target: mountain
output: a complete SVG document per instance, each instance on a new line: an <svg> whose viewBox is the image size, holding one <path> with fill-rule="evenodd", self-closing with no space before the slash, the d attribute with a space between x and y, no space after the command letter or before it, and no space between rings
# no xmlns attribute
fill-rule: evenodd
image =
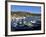
<svg viewBox="0 0 46 37"><path fill-rule="evenodd" d="M21 17L26 16L24 17L31 16L41 16L41 14L35 14L27 12L20 11L12 12L11 10L11 14L12 16Z"/></svg>

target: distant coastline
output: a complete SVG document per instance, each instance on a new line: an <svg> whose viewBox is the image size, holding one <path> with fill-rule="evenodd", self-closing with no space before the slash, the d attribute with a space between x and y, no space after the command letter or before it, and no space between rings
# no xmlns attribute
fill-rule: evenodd
<svg viewBox="0 0 46 37"><path fill-rule="evenodd" d="M35 14L27 12L18 11L16 12L12 12L11 10L11 15L14 16L18 17L19 15L21 17L26 16L24 17L31 16L41 16L41 14Z"/></svg>

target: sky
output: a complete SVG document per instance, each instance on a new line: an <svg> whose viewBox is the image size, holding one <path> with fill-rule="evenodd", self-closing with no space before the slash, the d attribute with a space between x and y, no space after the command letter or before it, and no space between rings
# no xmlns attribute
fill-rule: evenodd
<svg viewBox="0 0 46 37"><path fill-rule="evenodd" d="M15 5L11 5L11 11L15 12L18 11L23 11L31 13L40 14L41 12L41 7L39 6L25 6Z"/></svg>

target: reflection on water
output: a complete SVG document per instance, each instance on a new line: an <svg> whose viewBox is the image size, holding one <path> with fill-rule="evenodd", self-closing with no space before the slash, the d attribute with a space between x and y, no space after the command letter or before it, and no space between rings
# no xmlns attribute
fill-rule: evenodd
<svg viewBox="0 0 46 37"><path fill-rule="evenodd" d="M41 28L41 17L39 16L35 16L31 17L22 17L18 18L12 17L15 19L12 19L11 24L11 31L19 31L32 30L40 30Z"/></svg>

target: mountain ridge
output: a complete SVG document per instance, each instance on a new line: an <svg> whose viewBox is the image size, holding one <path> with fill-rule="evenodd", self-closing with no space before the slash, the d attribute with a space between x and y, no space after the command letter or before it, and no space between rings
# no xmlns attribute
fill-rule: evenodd
<svg viewBox="0 0 46 37"><path fill-rule="evenodd" d="M26 16L24 17L29 16L41 16L41 14L35 14L27 12L18 11L16 12L11 12L11 15L17 14L15 15L20 16Z"/></svg>

